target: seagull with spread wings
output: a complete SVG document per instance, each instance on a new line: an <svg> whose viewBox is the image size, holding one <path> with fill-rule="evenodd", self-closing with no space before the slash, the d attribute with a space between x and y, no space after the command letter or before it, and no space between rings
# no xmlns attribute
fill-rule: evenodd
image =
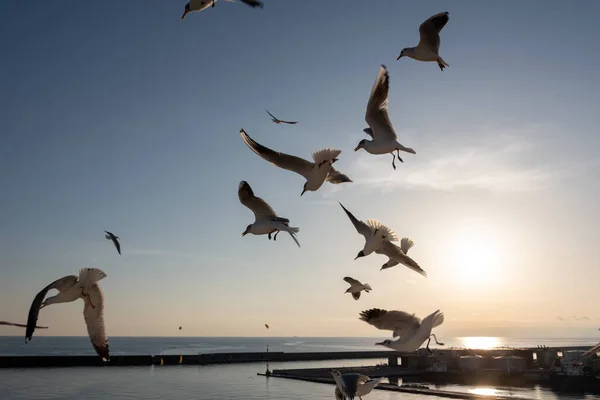
<svg viewBox="0 0 600 400"><path fill-rule="evenodd" d="M210 7L215 7L216 1L218 0L190 0L185 6L183 15L182 15L181 19L184 20L187 14L191 12L199 12L204 10ZM263 9L264 5L261 1L255 0L239 0L243 3L253 8L259 7ZM233 3L236 0L225 0L225 1Z"/></svg>
<svg viewBox="0 0 600 400"><path fill-rule="evenodd" d="M353 151L357 151L362 148L372 155L392 154L393 158L392 165L396 170L395 160L396 158L395 151L400 162L404 162L400 155L399 151L416 154L415 150L404 146L398 142L398 137L392 125L388 112L389 73L385 65L382 65L379 71L371 92L367 106L365 119L369 127L362 130L372 138L372 140L362 139Z"/></svg>
<svg viewBox="0 0 600 400"><path fill-rule="evenodd" d="M359 300L362 291L368 292L372 290L371 286L367 283L363 284L359 281L353 278L349 277L345 277L342 279L352 286L347 289L345 293L351 293L353 298L356 300Z"/></svg>
<svg viewBox="0 0 600 400"><path fill-rule="evenodd" d="M282 124L280 123L289 124L296 124L299 122L295 121L289 121L281 120L272 115L267 109L266 111L270 116L271 117L273 122L277 124Z"/></svg>
<svg viewBox="0 0 600 400"><path fill-rule="evenodd" d="M352 182L347 176L337 171L332 165L337 160L342 151L329 148L320 150L312 154L314 162L311 162L299 157L294 156L272 150L256 142L242 129L240 133L247 146L256 154L278 167L294 172L301 175L306 179L301 196L307 191L315 191L319 189L325 181L335 184L339 184L348 182Z"/></svg>
<svg viewBox="0 0 600 400"><path fill-rule="evenodd" d="M83 314L91 342L98 355L105 360L109 360L109 347L104 322L104 303L103 294L97 282L107 276L101 269L91 268L82 268L79 272L79 276L71 275L61 278L49 284L36 295L29 310L25 339L26 343L31 340L34 332L39 315L41 309L52 304L71 302L81 298L84 302ZM53 289L59 290L59 294L45 299L48 292Z"/></svg>
<svg viewBox="0 0 600 400"><path fill-rule="evenodd" d="M253 191L249 184L245 181L241 181L238 187L238 195L240 202L254 213L255 218L255 222L247 226L246 230L242 233L242 237L249 233L256 235L262 235L267 234L270 241L272 233L275 241L279 231L287 231L300 248L300 244L294 234L299 233L299 228L289 226L289 219L277 216L274 210L262 198L255 196Z"/></svg>
<svg viewBox="0 0 600 400"><path fill-rule="evenodd" d="M441 12L429 18L419 26L420 40L416 47L406 48L403 49L397 59L398 60L404 56L412 58L419 61L430 62L434 61L438 63L439 68L443 71L445 67L450 67L439 55L440 39L439 34L449 20L449 12Z"/></svg>
<svg viewBox="0 0 600 400"><path fill-rule="evenodd" d="M121 255L121 250L119 241L119 237L114 235L114 234L105 230L106 235L105 236L106 239L112 241L119 255Z"/></svg>
<svg viewBox="0 0 600 400"><path fill-rule="evenodd" d="M397 341L387 340L375 344L384 346L399 352L411 352L416 351L428 338L427 348L429 351L429 342L432 335L439 346L444 344L437 341L436 335L431 333L432 329L441 325L444 321L444 314L437 310L428 316L422 321L413 314L409 314L403 311L389 311L382 309L375 308L361 312L359 319L381 330L392 330L394 338L399 337Z"/></svg>
<svg viewBox="0 0 600 400"><path fill-rule="evenodd" d="M375 252L384 255L388 257L388 261L382 265L381 270L393 267L399 264L401 264L418 273L427 278L427 273L420 266L417 262L407 255L408 250L415 244L410 238L405 237L401 239L401 244L398 246L385 239Z"/></svg>
<svg viewBox="0 0 600 400"><path fill-rule="evenodd" d="M378 249L386 240L397 241L398 239L394 231L376 220L370 219L365 222L359 220L343 206L341 202L338 202L345 212L351 221L358 233L364 236L365 240L364 248L359 252L355 258L355 260L361 257L365 257Z"/></svg>

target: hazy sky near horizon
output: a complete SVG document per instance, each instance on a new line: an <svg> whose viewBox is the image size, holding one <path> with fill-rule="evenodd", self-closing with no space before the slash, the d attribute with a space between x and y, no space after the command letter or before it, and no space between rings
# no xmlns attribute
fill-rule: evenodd
<svg viewBox="0 0 600 400"><path fill-rule="evenodd" d="M286 1L266 0L263 10L219 1L214 8L180 19L186 1L109 1L97 2L0 2L0 17L0 319L24 323L34 295L51 281L86 267L99 267L109 275L100 283L105 293L105 320L109 336L176 336L181 324L187 336L368 336L387 335L358 320L358 312L373 307L404 310L423 317L440 308L447 320L437 331L443 336L595 336L600 325L600 309L594 300L600 275L599 139L600 81L597 75L600 2L595 1L463 2L374 0ZM300 195L304 178L269 164L246 148L238 133L243 128L262 145L306 158L319 148L334 147L343 150L336 167L355 181ZM381 63L387 65L390 75L389 112L401 143L415 149L394 172L389 155L375 156L352 150L363 137L366 102ZM375 255L352 261L364 243L336 201L340 201L360 219L376 218L416 242L409 254L429 273L427 279L401 266L380 272L385 256ZM237 201L237 187L242 179L299 229L300 249L283 233L275 243L264 236L240 236L254 215ZM419 24L431 15L447 10L451 18L442 32L441 55L451 67L441 72L436 64L396 58L402 48L417 45ZM38 323L51 328L35 335L87 335L80 301L43 309ZM356 302L346 293L345 275L369 283L374 289ZM104 237L105 228L121 237L122 257ZM272 124L265 107L279 118L300 121L296 126ZM0 326L0 335L22 335L24 330Z"/></svg>

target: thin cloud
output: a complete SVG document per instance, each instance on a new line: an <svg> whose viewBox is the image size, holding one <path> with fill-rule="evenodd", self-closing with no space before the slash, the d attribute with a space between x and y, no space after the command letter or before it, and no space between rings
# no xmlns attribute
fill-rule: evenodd
<svg viewBox="0 0 600 400"><path fill-rule="evenodd" d="M496 192L516 192L543 189L558 180L579 174L600 165L599 158L561 167L555 163L531 163L543 150L544 140L540 136L540 127L531 127L517 130L498 130L462 135L449 135L453 141L438 142L427 146L422 146L415 156L404 154L405 164L396 165L402 173L392 170L391 166L381 163L381 158L389 156L377 156L362 154L351 173L358 185L373 186L385 191L401 187L410 189L421 188L444 191L462 187L478 188Z"/></svg>
<svg viewBox="0 0 600 400"><path fill-rule="evenodd" d="M591 318L587 316L573 316L565 317L557 316L557 319L560 321L586 321L591 320Z"/></svg>

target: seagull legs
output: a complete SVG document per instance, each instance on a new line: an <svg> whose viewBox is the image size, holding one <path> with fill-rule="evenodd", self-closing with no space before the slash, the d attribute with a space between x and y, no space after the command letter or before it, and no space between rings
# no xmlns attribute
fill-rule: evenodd
<svg viewBox="0 0 600 400"><path fill-rule="evenodd" d="M441 342L438 342L437 338L435 334L431 334L430 337L430 339L432 335L433 336L437 345L439 345L443 346L445 344Z"/></svg>
<svg viewBox="0 0 600 400"><path fill-rule="evenodd" d="M92 304L89 294L85 293L83 287L82 289L82 295L84 299L85 302L87 298L87 302L91 307L93 309L97 308Z"/></svg>
<svg viewBox="0 0 600 400"><path fill-rule="evenodd" d="M396 157L393 152L391 153L393 157L392 165L395 171L396 168L395 163L395 157Z"/></svg>
<svg viewBox="0 0 600 400"><path fill-rule="evenodd" d="M426 347L426 349L431 355L433 352L429 347L430 342L431 340L431 336L429 336L428 339Z"/></svg>
<svg viewBox="0 0 600 400"><path fill-rule="evenodd" d="M216 0L213 0L212 6L210 7L215 7Z"/></svg>
<svg viewBox="0 0 600 400"><path fill-rule="evenodd" d="M276 238L278 234L280 231L277 231L274 236L273 239L275 242L276 240Z"/></svg>
<svg viewBox="0 0 600 400"><path fill-rule="evenodd" d="M271 235L274 233L278 232L275 228L273 231L269 232L268 237L269 240L271 240Z"/></svg>

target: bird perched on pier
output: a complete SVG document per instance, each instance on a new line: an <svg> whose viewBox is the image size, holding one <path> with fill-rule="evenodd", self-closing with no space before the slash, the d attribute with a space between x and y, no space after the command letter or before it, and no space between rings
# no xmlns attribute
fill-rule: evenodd
<svg viewBox="0 0 600 400"><path fill-rule="evenodd" d="M267 109L266 111L272 119L273 122L277 124L296 124L299 122L295 121L289 121L281 120L272 115Z"/></svg>
<svg viewBox="0 0 600 400"><path fill-rule="evenodd" d="M370 285L368 284L363 284L359 281L350 277L343 277L344 281L345 281L351 285L346 291L345 293L351 293L353 298L358 301L363 290L368 293L372 289Z"/></svg>
<svg viewBox="0 0 600 400"><path fill-rule="evenodd" d="M120 243L119 242L119 237L114 235L113 233L106 231L104 232L106 233L105 237L107 240L111 240L113 243L119 255L121 255Z"/></svg>
<svg viewBox="0 0 600 400"><path fill-rule="evenodd" d="M436 335L431 333L433 328L441 325L444 321L444 314L437 310L425 318L422 321L413 314L412 315L402 311L389 311L375 308L361 312L359 319L381 330L389 330L393 331L393 337L399 337L397 341L387 340L375 344L387 347L398 352L415 352L428 338L427 348L429 351L429 342L432 335L439 346L444 344L437 341Z"/></svg>
<svg viewBox="0 0 600 400"><path fill-rule="evenodd" d="M385 65L382 65L373 86L367 106L365 119L369 127L362 130L373 140L362 139L358 144L354 150L355 152L362 148L369 153L375 155L392 154L393 158L392 165L395 171L396 168L395 161L396 155L393 153L396 152L398 160L403 163L404 162L400 155L399 151L416 154L415 150L404 146L398 142L398 137L392 125L388 112L389 74Z"/></svg>
<svg viewBox="0 0 600 400"><path fill-rule="evenodd" d="M15 323L6 321L0 321L0 326L12 326L16 327L25 328L28 326L24 324ZM48 329L48 327L46 326L35 326L35 329Z"/></svg>
<svg viewBox="0 0 600 400"><path fill-rule="evenodd" d="M341 202L338 202L348 216L358 233L364 236L365 240L365 244L362 250L357 255L355 259L366 256L377 250L385 240L392 241L397 241L398 239L394 231L376 220L372 219L367 220L366 223L358 219L343 206Z"/></svg>
<svg viewBox="0 0 600 400"><path fill-rule="evenodd" d="M439 55L440 39L439 34L449 20L449 12L441 12L429 18L419 26L420 40L416 47L406 48L403 49L397 59L398 60L404 56L412 58L419 61L428 62L434 61L438 63L439 68L443 71L445 67L450 67Z"/></svg>
<svg viewBox="0 0 600 400"><path fill-rule="evenodd" d="M185 6L183 15L182 15L181 19L184 20L187 14L191 12L199 12L204 10L209 7L215 7L216 1L218 0L190 0ZM259 7L263 9L264 5L261 1L255 0L239 0L243 3L253 8ZM235 2L235 0L224 0L231 3Z"/></svg>
<svg viewBox="0 0 600 400"><path fill-rule="evenodd" d="M246 230L242 233L242 237L249 233L256 235L268 234L269 241L274 232L274 241L280 231L287 231L299 247L301 247L295 235L299 231L299 227L289 227L289 219L277 216L275 212L262 198L255 196L253 191L249 184L245 181L241 181L238 187L238 195L240 202L254 213L255 218L255 222L247 226Z"/></svg>
<svg viewBox="0 0 600 400"><path fill-rule="evenodd" d="M91 342L98 355L105 360L109 360L109 350L108 339L106 335L103 315L104 305L102 292L97 282L106 277L105 273L99 269L93 268L82 268L79 272L79 276L71 275L61 278L51 283L39 292L35 297L32 303L29 311L25 339L26 343L31 340L35 330L40 310L45 307L54 304L72 302L78 299L83 299L84 303L83 315ZM53 289L59 290L59 294L45 299L46 294Z"/></svg>
<svg viewBox="0 0 600 400"><path fill-rule="evenodd" d="M306 179L301 196L307 191L315 191L319 189L325 181L335 184L339 184L348 182L352 182L347 176L337 171L332 165L334 162L339 161L337 157L341 154L340 150L328 148L317 151L312 154L314 162L308 161L302 158L274 151L256 142L242 129L240 133L244 141L249 148L258 155L276 166L296 173L301 175Z"/></svg>

